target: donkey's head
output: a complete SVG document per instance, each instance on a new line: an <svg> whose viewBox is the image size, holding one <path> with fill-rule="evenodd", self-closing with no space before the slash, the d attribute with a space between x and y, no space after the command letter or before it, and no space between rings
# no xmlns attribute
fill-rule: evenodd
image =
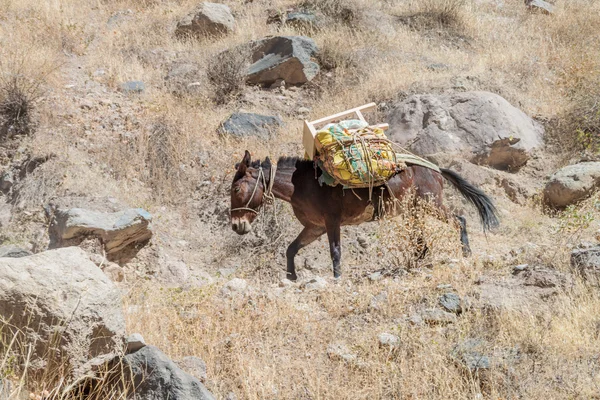
<svg viewBox="0 0 600 400"><path fill-rule="evenodd" d="M251 231L251 225L257 216L264 199L265 182L266 182L263 169L269 170L271 166L270 160L267 158L261 166L261 161L251 162L251 156L249 152L245 150L245 154L241 162L236 165L237 170L231 188L231 209L230 207L232 229L237 233L241 235L245 234Z"/></svg>

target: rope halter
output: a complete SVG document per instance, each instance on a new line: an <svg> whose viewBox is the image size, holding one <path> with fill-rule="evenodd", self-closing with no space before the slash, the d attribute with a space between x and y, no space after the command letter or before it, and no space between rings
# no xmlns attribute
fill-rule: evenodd
<svg viewBox="0 0 600 400"><path fill-rule="evenodd" d="M259 167L257 180L249 200L244 207L240 207L236 208L230 210L230 213L236 211L249 211L254 213L258 215L260 209L264 202L270 205L274 203L275 198L272 192L272 190L274 183L276 171L276 164L272 164L269 175L269 181L267 185L265 174L261 164ZM254 197L258 187L259 183L262 179L264 189L262 201L258 206L256 210L249 207Z"/></svg>

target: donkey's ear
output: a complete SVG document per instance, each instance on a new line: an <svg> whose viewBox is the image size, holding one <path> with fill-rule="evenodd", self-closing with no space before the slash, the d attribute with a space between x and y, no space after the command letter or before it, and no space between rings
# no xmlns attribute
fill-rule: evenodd
<svg viewBox="0 0 600 400"><path fill-rule="evenodd" d="M246 149L244 157L241 162L236 164L237 175L242 176L246 173L246 169L250 166L251 160L251 156L250 154Z"/></svg>
<svg viewBox="0 0 600 400"><path fill-rule="evenodd" d="M243 160L242 159L242 164L245 164L246 166L247 167L251 165L251 156L248 150L245 150L245 154Z"/></svg>
<svg viewBox="0 0 600 400"><path fill-rule="evenodd" d="M262 163L264 167L268 169L271 168L272 164L270 158L268 157L266 157L263 163Z"/></svg>

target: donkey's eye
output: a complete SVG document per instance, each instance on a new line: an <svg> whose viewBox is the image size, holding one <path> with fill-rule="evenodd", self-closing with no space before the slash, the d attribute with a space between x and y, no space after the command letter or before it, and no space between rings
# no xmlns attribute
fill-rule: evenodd
<svg viewBox="0 0 600 400"><path fill-rule="evenodd" d="M239 193L241 190L241 188L239 187L235 187L234 190L235 193Z"/></svg>

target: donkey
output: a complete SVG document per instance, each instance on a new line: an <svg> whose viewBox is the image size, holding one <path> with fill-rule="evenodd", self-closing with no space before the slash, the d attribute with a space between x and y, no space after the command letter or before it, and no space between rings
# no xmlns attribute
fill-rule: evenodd
<svg viewBox="0 0 600 400"><path fill-rule="evenodd" d="M407 168L396 174L388 181L386 191L377 186L370 194L368 188L345 190L339 185L335 186L321 185L317 179L323 172L310 161L292 157L281 157L274 166L268 157L263 161L252 162L250 153L246 150L242 161L236 165L236 171L231 188L231 227L236 233L243 235L251 231L251 225L265 201L272 201L277 198L290 203L297 219L305 227L287 249L287 279L296 280L295 257L299 250L308 245L326 233L329 241L330 253L333 264L333 274L335 278L341 277L341 241L340 237L341 225L356 225L377 219L377 208L373 206L382 201L388 203L402 198L412 191L419 198L431 200L448 221L450 215L442 202L443 180L448 180L477 210L485 231L498 225L497 211L491 199L478 188L472 185L456 173L447 169L440 169L441 173L425 167L407 164ZM465 218L454 214L460 228L460 237L464 255L470 255L470 250Z"/></svg>

